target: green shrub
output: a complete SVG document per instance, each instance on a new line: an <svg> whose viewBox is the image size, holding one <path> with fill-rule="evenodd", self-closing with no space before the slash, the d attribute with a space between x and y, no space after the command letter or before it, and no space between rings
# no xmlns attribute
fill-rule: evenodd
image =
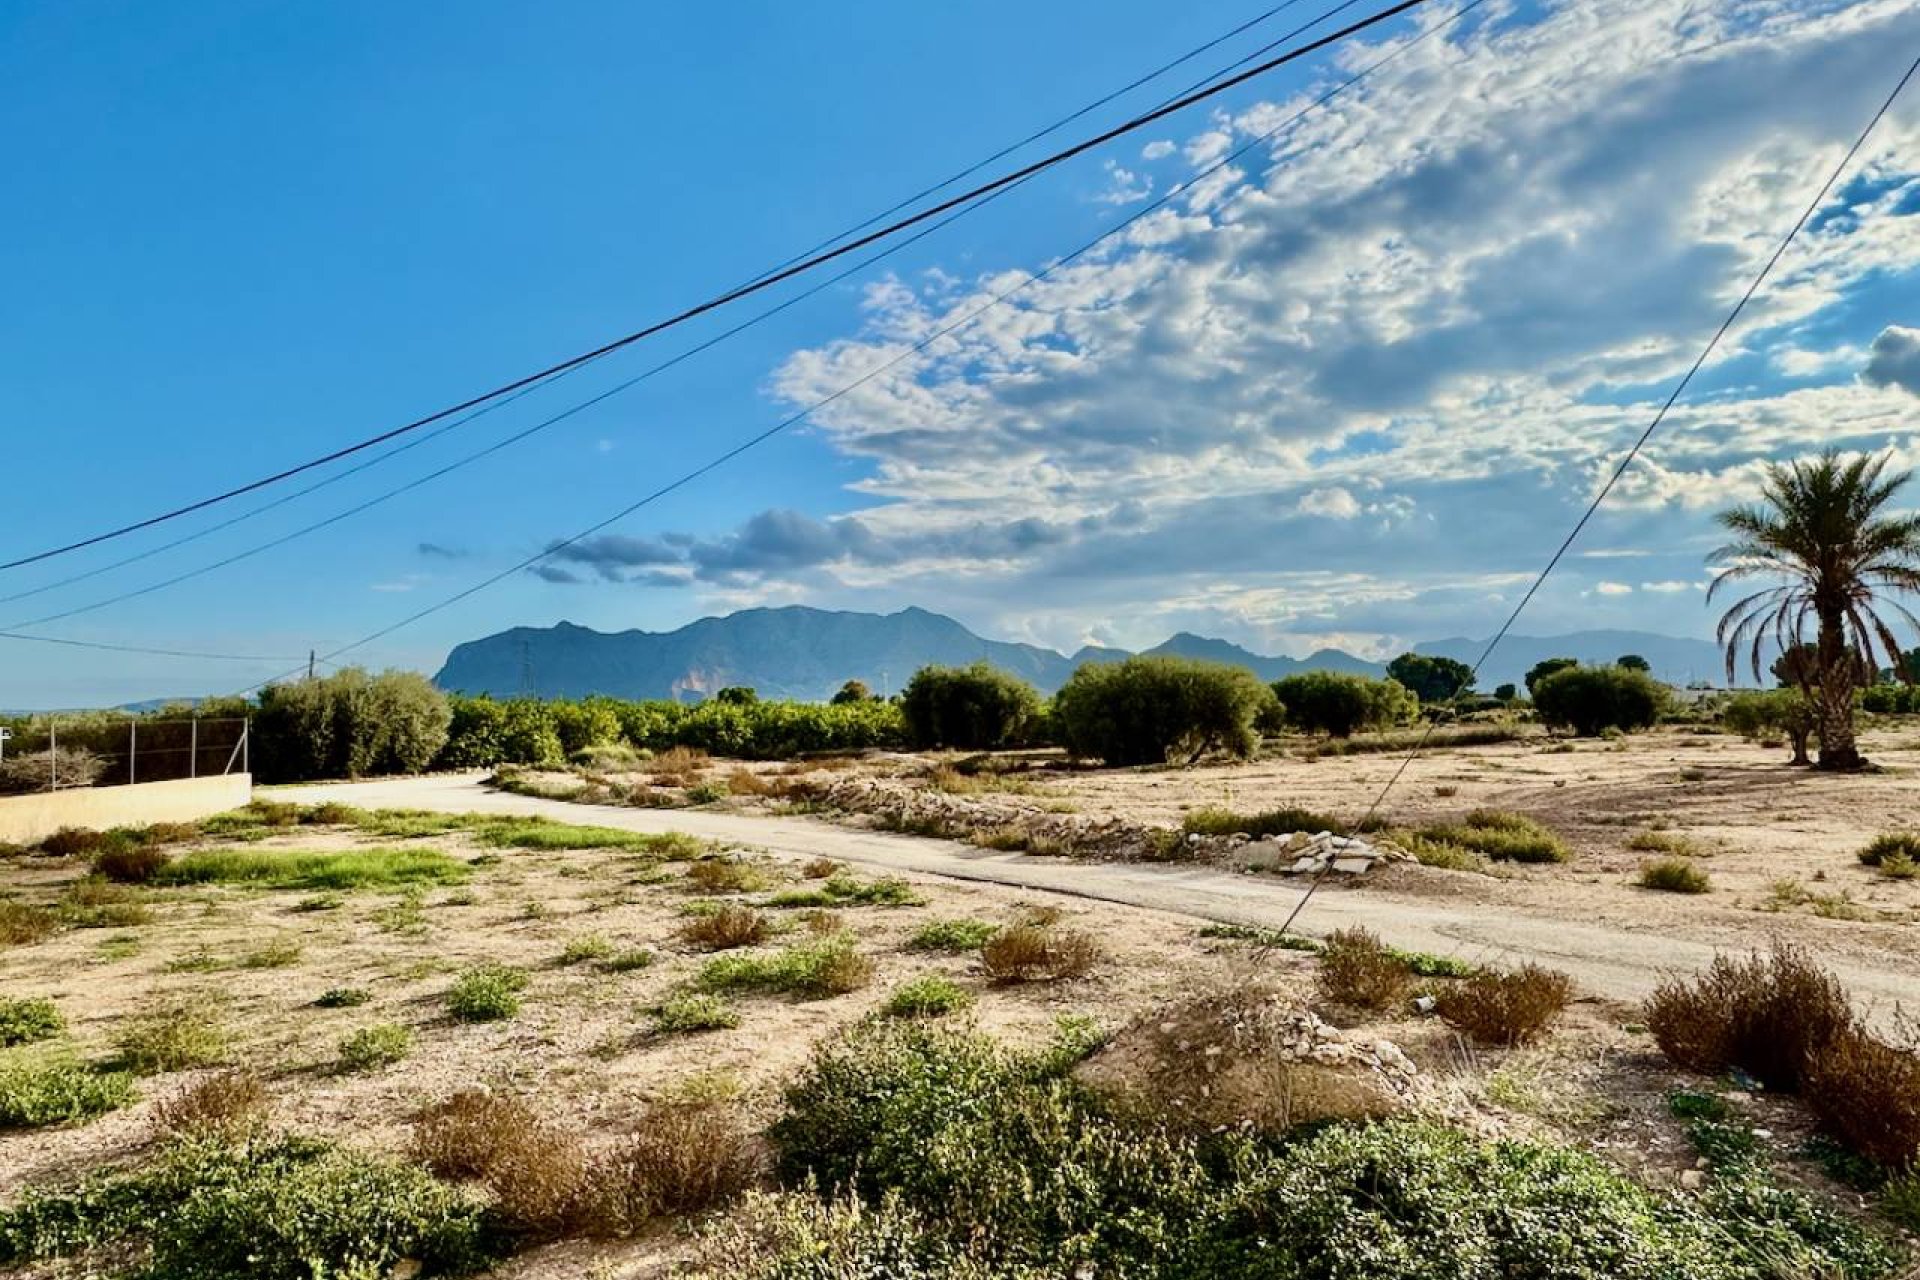
<svg viewBox="0 0 1920 1280"><path fill-rule="evenodd" d="M891 1016L910 1018L937 1017L961 1011L973 1004L972 994L948 978L936 975L929 975L910 980L895 989L883 1006L883 1011Z"/></svg>
<svg viewBox="0 0 1920 1280"><path fill-rule="evenodd" d="M1683 857L1652 860L1641 867L1636 880L1641 887L1658 891L1688 894L1704 894L1711 890L1711 882L1707 873Z"/></svg>
<svg viewBox="0 0 1920 1280"><path fill-rule="evenodd" d="M128 1104L133 1096L133 1075L124 1071L97 1069L57 1049L38 1047L0 1050L0 1130L84 1121Z"/></svg>
<svg viewBox="0 0 1920 1280"><path fill-rule="evenodd" d="M1908 832L1891 832L1878 835L1857 854L1860 863L1877 868L1888 858L1903 857L1910 861L1920 860L1920 834Z"/></svg>
<svg viewBox="0 0 1920 1280"><path fill-rule="evenodd" d="M148 1165L93 1176L75 1187L32 1189L0 1215L0 1261L52 1260L93 1248L144 1255L137 1274L145 1280L242 1280L243 1276L325 1280L395 1275L409 1258L431 1275L472 1271L484 1260L485 1219L479 1203L411 1165L303 1136L258 1136L245 1141L193 1140L173 1143Z"/></svg>
<svg viewBox="0 0 1920 1280"><path fill-rule="evenodd" d="M657 1034L670 1035L729 1029L740 1026L740 1014L716 996L690 993L673 996L654 1011L652 1028Z"/></svg>
<svg viewBox="0 0 1920 1280"><path fill-rule="evenodd" d="M346 668L328 677L266 686L253 713L251 762L256 775L267 783L419 772L427 768L447 743L452 714L445 694L418 673L395 671L372 675L358 668Z"/></svg>
<svg viewBox="0 0 1920 1280"><path fill-rule="evenodd" d="M413 1035L409 1029L397 1023L381 1023L359 1029L343 1038L338 1046L341 1069L351 1072L364 1072L402 1061L413 1049Z"/></svg>
<svg viewBox="0 0 1920 1280"><path fill-rule="evenodd" d="M125 884L146 884L152 882L169 863L170 855L162 848L149 845L134 845L103 850L94 858L93 869L96 874L110 881Z"/></svg>
<svg viewBox="0 0 1920 1280"><path fill-rule="evenodd" d="M1088 663L1077 668L1053 700L1052 721L1057 736L1073 755L1119 766L1192 762L1209 751L1219 751L1241 759L1251 755L1258 742L1254 721L1273 707L1272 693L1246 668L1170 656L1142 657L1112 663Z"/></svg>
<svg viewBox="0 0 1920 1280"><path fill-rule="evenodd" d="M1205 806L1191 810L1182 817L1183 832L1211 835L1245 834L1255 839L1300 832L1317 833L1323 831L1343 833L1355 828L1340 819L1325 813L1291 806L1244 815L1222 807ZM1370 832L1382 829L1385 822L1375 817L1360 823L1357 830Z"/></svg>
<svg viewBox="0 0 1920 1280"><path fill-rule="evenodd" d="M484 964L468 969L459 975L448 994L447 1003L450 1014L461 1021L478 1022L510 1019L519 1013L522 1002L521 997L529 982L527 975L519 969L497 964Z"/></svg>
<svg viewBox="0 0 1920 1280"><path fill-rule="evenodd" d="M856 951L850 938L841 933L771 953L725 955L709 961L696 973L694 984L705 991L722 993L743 991L796 994L815 998L841 994L864 987L871 979L872 962Z"/></svg>
<svg viewBox="0 0 1920 1280"><path fill-rule="evenodd" d="M1361 729L1383 729L1412 721L1418 713L1418 702L1414 695L1396 681L1325 671L1311 671L1286 677L1272 684L1287 723L1300 730L1344 738Z"/></svg>
<svg viewBox="0 0 1920 1280"><path fill-rule="evenodd" d="M1799 688L1783 688L1774 690L1741 692L1729 699L1721 710L1721 724L1726 730L1751 740L1784 738L1791 744L1794 763L1807 763L1809 741L1817 732L1817 713L1811 699Z"/></svg>
<svg viewBox="0 0 1920 1280"><path fill-rule="evenodd" d="M601 826L567 824L537 817L488 820L478 831L478 841L494 847L558 851L563 850L610 849L649 851L657 845L662 837L639 832Z"/></svg>
<svg viewBox="0 0 1920 1280"><path fill-rule="evenodd" d="M1754 1176L1712 1191L1707 1202L1654 1193L1582 1152L1525 1142L1489 1142L1423 1120L1323 1127L1284 1139L1170 1130L1145 1117L1119 1116L1062 1075L1072 1060L1013 1053L978 1035L924 1022L881 1020L819 1045L769 1132L783 1180L881 1207L870 1229L858 1228L838 1210L801 1213L790 1204L730 1276L921 1276L916 1267L965 1262L930 1274L1061 1279L1077 1274L1168 1280L1229 1276L1268 1280L1772 1280L1784 1275L1888 1276L1898 1255L1848 1222ZM900 1269L816 1271L820 1258L904 1259ZM825 1235L795 1234L803 1222L831 1224ZM769 1207L751 1203L743 1229Z"/></svg>
<svg viewBox="0 0 1920 1280"><path fill-rule="evenodd" d="M1040 698L1030 685L981 661L965 668L926 666L915 673L901 694L900 708L909 741L919 748L949 747L982 750L1021 744L1040 715Z"/></svg>
<svg viewBox="0 0 1920 1280"><path fill-rule="evenodd" d="M1668 702L1668 690L1645 672L1616 666L1567 668L1544 677L1532 689L1537 714L1548 725L1571 728L1579 736L1599 736L1607 729L1631 731L1653 727Z"/></svg>
<svg viewBox="0 0 1920 1280"><path fill-rule="evenodd" d="M979 949L999 931L999 926L980 920L958 918L931 921L920 927L909 939L908 947L921 950L954 951L973 951Z"/></svg>
<svg viewBox="0 0 1920 1280"><path fill-rule="evenodd" d="M47 998L0 998L0 1049L54 1038L65 1030L64 1020L53 1001Z"/></svg>
<svg viewBox="0 0 1920 1280"><path fill-rule="evenodd" d="M556 962L564 967L590 962L604 962L615 954L614 944L602 935L592 934L569 939Z"/></svg>
<svg viewBox="0 0 1920 1280"><path fill-rule="evenodd" d="M1459 823L1424 827L1413 833L1418 840L1435 845L1447 845L1494 860L1527 863L1558 863L1570 860L1573 852L1556 833L1536 820L1521 814L1497 810L1479 809L1471 812ZM1423 863L1431 865L1417 845L1411 849Z"/></svg>
<svg viewBox="0 0 1920 1280"><path fill-rule="evenodd" d="M0 898L0 945L30 945L42 941L53 934L59 927L59 917L53 912L37 905Z"/></svg>
<svg viewBox="0 0 1920 1280"><path fill-rule="evenodd" d="M112 1039L119 1056L119 1065L141 1076L218 1064L227 1056L230 1038L214 1007L204 1002L187 1001L159 1007L129 1019L117 1031Z"/></svg>
<svg viewBox="0 0 1920 1280"><path fill-rule="evenodd" d="M616 973L631 972L650 967L655 961L654 953L644 948L630 948L614 952L600 961L600 967L608 972Z"/></svg>

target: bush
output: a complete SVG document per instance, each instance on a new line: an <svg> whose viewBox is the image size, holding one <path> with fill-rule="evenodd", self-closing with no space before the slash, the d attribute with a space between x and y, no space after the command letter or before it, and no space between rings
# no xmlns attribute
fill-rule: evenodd
<svg viewBox="0 0 1920 1280"><path fill-rule="evenodd" d="M214 1008L203 1002L183 1002L159 1008L133 1018L118 1030L112 1040L119 1056L119 1064L138 1075L150 1075L218 1064L229 1051L229 1037Z"/></svg>
<svg viewBox="0 0 1920 1280"><path fill-rule="evenodd" d="M266 686L253 716L251 760L256 775L264 782L280 782L421 772L432 763L448 741L452 713L445 694L416 672L389 671L376 676L357 668L346 668L328 677Z"/></svg>
<svg viewBox="0 0 1920 1280"><path fill-rule="evenodd" d="M1750 740L1785 738L1791 744L1794 763L1807 763L1808 742L1817 732L1817 714L1811 699L1799 688L1784 688L1774 690L1741 692L1729 699L1721 710L1721 724L1727 730Z"/></svg>
<svg viewBox="0 0 1920 1280"><path fill-rule="evenodd" d="M363 988L337 987L327 990L314 1000L315 1007L325 1008L348 1008L363 1005L371 999L370 993Z"/></svg>
<svg viewBox="0 0 1920 1280"><path fill-rule="evenodd" d="M652 1026L654 1033L667 1035L729 1029L740 1026L740 1015L723 1001L713 995L683 994L669 999L655 1010Z"/></svg>
<svg viewBox="0 0 1920 1280"><path fill-rule="evenodd" d="M1477 1042L1493 1045L1519 1045L1534 1042L1554 1024L1571 1001L1572 985L1568 976L1530 963L1509 972L1481 968L1437 994L1436 1011L1444 1021Z"/></svg>
<svg viewBox="0 0 1920 1280"><path fill-rule="evenodd" d="M718 1208L744 1192L759 1176L764 1161L760 1144L735 1107L704 1101L655 1104L642 1118L636 1132L615 1148L612 1161L613 1181L621 1215L630 1229L661 1215L690 1215Z"/></svg>
<svg viewBox="0 0 1920 1280"><path fill-rule="evenodd" d="M1321 999L1368 1010L1384 1012L1402 1008L1410 997L1413 975L1407 964L1385 947L1375 935L1360 927L1333 932L1322 951L1318 982Z"/></svg>
<svg viewBox="0 0 1920 1280"><path fill-rule="evenodd" d="M1412 721L1418 715L1418 700L1396 681L1325 671L1311 671L1286 677L1272 684L1287 723L1302 731L1324 733L1336 738L1347 738L1360 729L1382 729Z"/></svg>
<svg viewBox="0 0 1920 1280"><path fill-rule="evenodd" d="M85 828L63 827L42 839L37 846L39 852L50 857L73 857L88 856L108 848L112 844L106 832Z"/></svg>
<svg viewBox="0 0 1920 1280"><path fill-rule="evenodd" d="M393 1275L408 1259L433 1275L473 1270L482 1260L483 1216L480 1205L416 1167L303 1136L260 1136L239 1143L200 1139L174 1143L152 1165L100 1174L70 1189L32 1189L0 1217L0 1260L56 1259L87 1249L110 1249L115 1256L139 1256L143 1280L236 1280L257 1275L309 1280Z"/></svg>
<svg viewBox="0 0 1920 1280"><path fill-rule="evenodd" d="M523 971L504 965L484 964L464 971L456 980L448 994L447 1003L450 1014L457 1019L470 1022L505 1020L515 1017L521 1009L521 997L528 984L528 977Z"/></svg>
<svg viewBox="0 0 1920 1280"><path fill-rule="evenodd" d="M766 887L767 879L764 873L737 858L707 858L689 864L686 870L687 880L704 893L730 893L754 891Z"/></svg>
<svg viewBox="0 0 1920 1280"><path fill-rule="evenodd" d="M1791 1092L1799 1090L1815 1057L1854 1028L1854 1017L1843 987L1799 949L1781 945L1768 956L1752 955L1743 961L1720 955L1697 980L1667 979L1659 985L1646 1004L1646 1024L1662 1052L1679 1067L1702 1074L1717 1075L1737 1066L1771 1089Z"/></svg>
<svg viewBox="0 0 1920 1280"><path fill-rule="evenodd" d="M51 998L0 998L0 1049L51 1039L60 1035L66 1029L64 1020Z"/></svg>
<svg viewBox="0 0 1920 1280"><path fill-rule="evenodd" d="M1683 857L1656 859L1643 865L1636 880L1641 887L1658 891L1688 894L1704 894L1711 890L1711 882L1707 873Z"/></svg>
<svg viewBox="0 0 1920 1280"><path fill-rule="evenodd" d="M1920 860L1920 834L1908 832L1891 832L1876 836L1867 846L1860 850L1857 856L1861 864L1880 868L1888 858L1906 858L1909 862Z"/></svg>
<svg viewBox="0 0 1920 1280"><path fill-rule="evenodd" d="M917 930L909 939L908 946L914 949L944 951L971 951L981 949L999 930L999 926L986 921L960 918L930 921Z"/></svg>
<svg viewBox="0 0 1920 1280"><path fill-rule="evenodd" d="M872 977L872 961L855 950L851 939L843 934L836 934L769 954L723 956L708 962L695 976L695 985L710 992L754 991L820 997L842 994L865 987Z"/></svg>
<svg viewBox="0 0 1920 1280"><path fill-rule="evenodd" d="M65 1053L37 1048L0 1050L0 1130L84 1121L128 1104L133 1097L133 1078L128 1072L96 1069Z"/></svg>
<svg viewBox="0 0 1920 1280"><path fill-rule="evenodd" d="M1088 935L1046 924L1020 923L998 932L981 947L982 965L990 981L997 984L1071 979L1084 976L1101 957L1099 945Z"/></svg>
<svg viewBox="0 0 1920 1280"><path fill-rule="evenodd" d="M978 750L999 748L1022 743L1041 711L1040 697L1028 683L981 662L962 668L927 666L916 672L901 694L900 709L909 742L919 748L949 747Z"/></svg>
<svg viewBox="0 0 1920 1280"><path fill-rule="evenodd" d="M362 1028L344 1037L339 1044L339 1058L341 1069L350 1072L362 1072L397 1063L407 1057L413 1046L413 1035L406 1027L396 1023L381 1023Z"/></svg>
<svg viewBox="0 0 1920 1280"><path fill-rule="evenodd" d="M1642 671L1611 666L1567 668L1544 677L1533 688L1534 705L1542 721L1550 726L1569 727L1580 736L1599 736L1606 730L1632 731L1653 727L1668 702L1667 689Z"/></svg>
<svg viewBox="0 0 1920 1280"><path fill-rule="evenodd" d="M42 941L56 931L60 920L54 913L42 907L0 898L0 945L30 945Z"/></svg>
<svg viewBox="0 0 1920 1280"><path fill-rule="evenodd" d="M135 845L105 849L93 860L94 873L112 881L125 884L146 884L155 880L171 860L165 849L149 845Z"/></svg>
<svg viewBox="0 0 1920 1280"><path fill-rule="evenodd" d="M105 772L106 762L87 749L72 747L60 747L54 752L10 753L0 760L0 794L31 794L55 789L66 790L93 786Z"/></svg>
<svg viewBox="0 0 1920 1280"><path fill-rule="evenodd" d="M1543 824L1525 815L1498 810L1478 809L1472 811L1458 824L1423 827L1416 832L1413 850L1423 864L1431 865L1417 842L1449 846L1498 861L1511 861L1523 863L1561 863L1571 859L1572 851L1558 835Z"/></svg>
<svg viewBox="0 0 1920 1280"><path fill-rule="evenodd" d="M1272 694L1245 668L1182 657L1132 657L1117 663L1088 663L1077 668L1053 700L1052 719L1055 731L1071 754L1119 766L1192 762L1211 750L1246 759L1258 744L1254 721L1273 706Z"/></svg>
<svg viewBox="0 0 1920 1280"><path fill-rule="evenodd" d="M226 1071L201 1079L155 1104L153 1126L160 1135L179 1137L210 1137L234 1141L258 1128L263 1122L268 1105L267 1093L259 1077L247 1071Z"/></svg>
<svg viewBox="0 0 1920 1280"><path fill-rule="evenodd" d="M688 944L704 951L719 951L760 944L770 936L771 928L766 918L759 912L747 907L726 904L713 911L692 918L680 925L679 936Z"/></svg>
<svg viewBox="0 0 1920 1280"><path fill-rule="evenodd" d="M1920 1056L1911 1050L1892 1047L1855 1027L1839 1034L1811 1053L1803 1084L1806 1104L1823 1126L1850 1149L1890 1170L1908 1170L1920 1159Z"/></svg>
<svg viewBox="0 0 1920 1280"><path fill-rule="evenodd" d="M896 988L883 1006L883 1012L891 1016L910 1018L937 1017L961 1011L971 1006L973 999L971 994L952 980L938 975L930 975L911 980Z"/></svg>

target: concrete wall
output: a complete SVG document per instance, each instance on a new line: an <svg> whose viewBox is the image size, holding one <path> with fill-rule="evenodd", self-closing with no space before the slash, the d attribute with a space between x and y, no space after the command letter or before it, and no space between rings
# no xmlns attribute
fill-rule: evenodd
<svg viewBox="0 0 1920 1280"><path fill-rule="evenodd" d="M84 788L29 795L0 797L0 843L28 844L67 827L98 829L173 821L191 821L241 806L252 798L251 774L233 774L195 779Z"/></svg>

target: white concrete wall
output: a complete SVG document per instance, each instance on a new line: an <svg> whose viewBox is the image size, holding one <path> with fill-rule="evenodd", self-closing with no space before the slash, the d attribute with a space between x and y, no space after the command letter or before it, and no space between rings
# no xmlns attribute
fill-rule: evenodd
<svg viewBox="0 0 1920 1280"><path fill-rule="evenodd" d="M36 842L64 827L99 829L165 822L189 822L247 804L252 794L252 775L243 773L193 779L73 789L29 795L0 797L0 843L25 844Z"/></svg>

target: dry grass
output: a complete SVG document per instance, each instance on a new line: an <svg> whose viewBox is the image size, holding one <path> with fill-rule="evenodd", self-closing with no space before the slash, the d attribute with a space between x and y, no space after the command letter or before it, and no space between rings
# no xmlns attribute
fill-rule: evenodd
<svg viewBox="0 0 1920 1280"><path fill-rule="evenodd" d="M770 937L772 930L768 919L759 912L747 907L728 904L710 913L690 918L679 928L679 937L688 944L704 951L719 951L760 944Z"/></svg>
<svg viewBox="0 0 1920 1280"><path fill-rule="evenodd" d="M1101 957L1100 947L1091 936L1077 931L1060 929L1049 923L1024 922L999 931L981 947L981 959L989 980L996 984L1070 979L1084 976Z"/></svg>
<svg viewBox="0 0 1920 1280"><path fill-rule="evenodd" d="M726 784L729 793L736 796L765 797L775 795L783 790L776 782L766 779L746 768L736 768L727 775Z"/></svg>
<svg viewBox="0 0 1920 1280"><path fill-rule="evenodd" d="M212 1065L224 1060L229 1049L229 1037L215 1009L205 1002L185 1002L158 1008L133 1019L121 1027L112 1040L126 1069L142 1076Z"/></svg>
<svg viewBox="0 0 1920 1280"><path fill-rule="evenodd" d="M1755 954L1744 960L1721 956L1694 982L1671 978L1660 985L1646 1004L1646 1023L1663 1053L1679 1067L1704 1074L1719 1074L1734 1066L1743 1069L1768 1087L1785 1091L1799 1090L1814 1056L1853 1028L1854 1018L1844 988L1798 948L1781 946L1767 956Z"/></svg>
<svg viewBox="0 0 1920 1280"><path fill-rule="evenodd" d="M1414 976L1405 962L1385 947L1377 936L1362 927L1337 931L1329 936L1320 961L1318 987L1321 998L1330 1002L1380 1012L1402 1009L1409 997Z"/></svg>
<svg viewBox="0 0 1920 1280"><path fill-rule="evenodd" d="M214 1137L232 1140L262 1125L268 1109L268 1096L260 1077L248 1071L234 1070L211 1075L157 1102L151 1119L155 1133L167 1136Z"/></svg>
<svg viewBox="0 0 1920 1280"><path fill-rule="evenodd" d="M688 865L685 875L691 884L706 893L733 893L753 891L767 887L767 877L758 869L738 859L728 858L713 858L696 861Z"/></svg>
<svg viewBox="0 0 1920 1280"><path fill-rule="evenodd" d="M1482 969L1437 993L1436 1010L1444 1021L1478 1043L1513 1047L1535 1041L1555 1023L1572 999L1572 984L1568 975L1530 963L1512 971Z"/></svg>
<svg viewBox="0 0 1920 1280"><path fill-rule="evenodd" d="M103 851L94 859L93 868L96 874L110 881L125 884L146 884L152 882L172 859L163 849L150 845L115 846Z"/></svg>
<svg viewBox="0 0 1920 1280"><path fill-rule="evenodd" d="M752 1185L760 1176L765 1163L762 1145L737 1108L721 1101L658 1103L645 1114L635 1134L618 1144L606 1168L605 1182L629 1231L658 1216L695 1214L724 1205Z"/></svg>
<svg viewBox="0 0 1920 1280"><path fill-rule="evenodd" d="M480 1181L493 1196L495 1211L514 1231L537 1238L590 1229L597 1207L592 1162L582 1134L557 1123L520 1098L477 1088L458 1091L417 1116L411 1146L413 1156L439 1177Z"/></svg>
<svg viewBox="0 0 1920 1280"><path fill-rule="evenodd" d="M831 878L844 870L843 864L830 858L816 857L801 866L801 875L807 879L823 880Z"/></svg>
<svg viewBox="0 0 1920 1280"><path fill-rule="evenodd" d="M29 945L43 941L57 930L59 920L53 913L41 907L10 900L0 900L0 945Z"/></svg>
<svg viewBox="0 0 1920 1280"><path fill-rule="evenodd" d="M1656 891L1689 894L1704 894L1712 889L1709 875L1684 857L1667 857L1653 860L1643 865L1635 881L1640 887Z"/></svg>
<svg viewBox="0 0 1920 1280"><path fill-rule="evenodd" d="M1907 1049L1896 1048L1855 1028L1837 1037L1813 1054L1804 1080L1806 1105L1829 1131L1851 1149L1890 1170L1908 1169L1920 1155L1920 1056Z"/></svg>
<svg viewBox="0 0 1920 1280"><path fill-rule="evenodd" d="M702 749L677 746L657 754L648 764L650 780L654 785L686 787L695 784L709 762L708 753Z"/></svg>

